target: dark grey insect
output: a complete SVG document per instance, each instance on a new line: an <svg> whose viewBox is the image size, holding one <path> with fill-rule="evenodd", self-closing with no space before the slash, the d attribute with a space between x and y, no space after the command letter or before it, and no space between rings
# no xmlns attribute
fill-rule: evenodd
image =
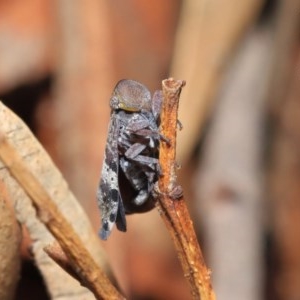
<svg viewBox="0 0 300 300"><path fill-rule="evenodd" d="M159 121L162 99L162 91L156 91L151 100L151 95L148 89L140 83L132 80L122 80L117 83L110 100L111 116L101 177L97 194L98 203L101 213L102 227L100 231L100 235L101 239L106 240L110 234L114 223L120 231L126 231L126 221L125 214L148 211L153 208L155 204L155 200L153 196L153 188L160 175L160 168L158 160L159 150L159 141L164 138L159 134Z"/></svg>

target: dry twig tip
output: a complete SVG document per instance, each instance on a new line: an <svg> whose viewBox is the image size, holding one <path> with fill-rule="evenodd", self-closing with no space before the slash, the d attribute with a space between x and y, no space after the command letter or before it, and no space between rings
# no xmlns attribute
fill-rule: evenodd
<svg viewBox="0 0 300 300"><path fill-rule="evenodd" d="M159 180L158 186L161 193L159 194L158 209L162 212L161 215L172 238L179 256L182 267L190 286L191 292L193 299L212 300L216 298L210 282L210 272L206 267L187 207L184 200L182 190L176 181L176 163L175 159L176 155L176 140L177 122L179 99L182 87L185 85L185 81L170 78L162 81L163 97L164 97L161 116L161 134L168 139L170 143L161 142L160 147L160 155L159 160L163 176Z"/></svg>

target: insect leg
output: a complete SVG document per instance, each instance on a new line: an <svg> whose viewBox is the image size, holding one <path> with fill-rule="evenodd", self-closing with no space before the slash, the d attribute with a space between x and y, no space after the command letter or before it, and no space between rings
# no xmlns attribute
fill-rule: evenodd
<svg viewBox="0 0 300 300"><path fill-rule="evenodd" d="M130 159L133 159L141 153L146 147L146 145L138 143L136 143L134 144L128 148L124 155L126 155L124 156Z"/></svg>
<svg viewBox="0 0 300 300"><path fill-rule="evenodd" d="M120 161L120 166L131 185L138 193L134 199L133 200L134 204L139 206L145 203L149 197L149 192L148 183L149 179L147 175L140 166L136 165L134 162L126 160L125 158L121 158Z"/></svg>

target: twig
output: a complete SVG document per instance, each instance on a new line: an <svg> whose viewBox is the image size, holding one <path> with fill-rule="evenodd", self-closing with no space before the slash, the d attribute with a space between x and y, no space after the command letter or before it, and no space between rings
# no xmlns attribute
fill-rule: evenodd
<svg viewBox="0 0 300 300"><path fill-rule="evenodd" d="M52 242L54 243L48 245L44 247L44 250L48 255L50 257L64 270L71 276L78 281L81 281L77 274L70 263L68 258L60 246L57 241ZM82 285L84 284L83 282Z"/></svg>
<svg viewBox="0 0 300 300"><path fill-rule="evenodd" d="M167 138L170 142L162 142L160 146L160 157L159 159L163 175L160 179L158 184L160 193L159 198L158 205L161 215L174 242L184 273L190 285L193 299L210 300L216 299L210 281L210 270L207 269L201 252L187 207L182 194L182 189L176 182L176 176L175 172L176 164L175 160L176 148L176 140L177 116L180 92L185 83L184 81L170 78L163 81L162 86L164 100L163 103L161 118L161 134Z"/></svg>
<svg viewBox="0 0 300 300"><path fill-rule="evenodd" d="M11 174L19 183L32 201L37 210L37 213L40 219L47 227L59 243L64 252L67 256L72 267L77 273L84 285L92 291L97 299L124 299L110 282L104 273L97 265L94 260L86 249L68 221L64 217L51 199L51 197L38 180L30 171L27 167L22 158L15 149L8 141L4 133L0 132L0 158L6 166Z"/></svg>

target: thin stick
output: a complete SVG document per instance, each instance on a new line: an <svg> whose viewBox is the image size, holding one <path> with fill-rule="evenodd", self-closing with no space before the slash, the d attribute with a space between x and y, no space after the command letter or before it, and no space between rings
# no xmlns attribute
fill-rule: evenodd
<svg viewBox="0 0 300 300"><path fill-rule="evenodd" d="M71 276L78 281L82 281L81 280L78 276L78 275L73 268L68 258L57 241L52 242L54 243L48 245L44 247L44 250L48 255L50 257L64 270ZM82 282L82 285L84 285L84 282Z"/></svg>
<svg viewBox="0 0 300 300"><path fill-rule="evenodd" d="M32 201L37 210L38 217L47 227L59 243L62 249L67 256L72 267L76 271L84 286L88 287L94 294L97 299L124 299L111 283L102 270L101 270L83 244L71 225L64 217L52 200L51 197L31 171L28 168L17 151L8 141L4 133L0 132L0 158L11 174L18 182Z"/></svg>
<svg viewBox="0 0 300 300"><path fill-rule="evenodd" d="M158 205L161 215L174 242L185 276L189 283L193 299L210 300L215 299L215 295L210 282L210 271L206 266L202 254L185 201L182 194L182 189L176 182L176 176L175 172L176 166L175 158L176 152L176 140L177 116L180 92L185 83L184 81L171 79L163 80L162 85L163 95L164 99L161 116L161 134L168 139L171 143L161 142L160 147L160 157L159 159L163 175L160 179L158 184L160 193L159 198Z"/></svg>

